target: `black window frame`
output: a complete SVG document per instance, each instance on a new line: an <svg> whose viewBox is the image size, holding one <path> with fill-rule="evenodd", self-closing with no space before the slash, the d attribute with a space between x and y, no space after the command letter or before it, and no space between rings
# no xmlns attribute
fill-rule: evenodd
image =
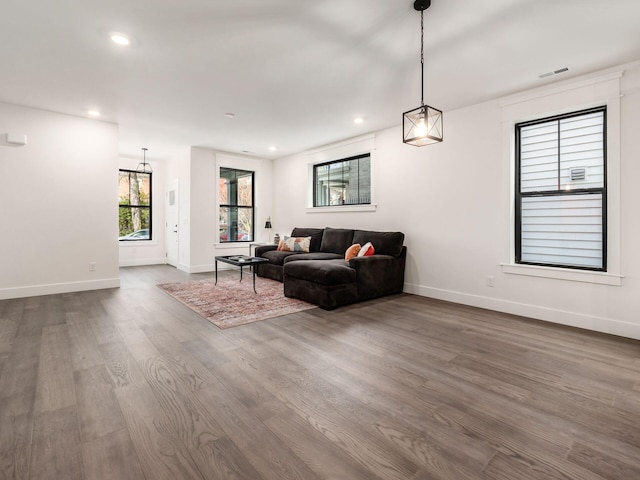
<svg viewBox="0 0 640 480"><path fill-rule="evenodd" d="M255 220L255 171L248 170L231 167L219 167L219 178L224 178L221 174L223 169L238 172L247 173L251 174L251 206L246 206L235 204L224 204L220 203L219 191L218 194L218 218L220 215L221 208L236 208L251 209L251 230L248 240L237 240L237 232L238 226L235 227L235 234L236 239L232 240L229 239L225 240L220 240L220 230L218 227L218 242L223 243L249 243L254 242L256 229ZM229 234L234 233L233 228L229 229Z"/></svg>
<svg viewBox="0 0 640 480"><path fill-rule="evenodd" d="M142 175L149 175L149 205L120 204L118 198L118 208L133 208L148 209L149 213L149 238L141 239L133 238L119 239L119 241L126 242L130 242L151 241L153 238L153 211L152 207L153 203L153 176L152 172L139 172L135 170L123 169L119 169L119 179L121 171L129 174L129 182L131 182L131 174Z"/></svg>
<svg viewBox="0 0 640 480"><path fill-rule="evenodd" d="M515 263L519 264L588 271L601 272L607 272L607 246L608 230L607 207L607 187L608 183L607 170L607 157L608 153L607 142L607 105L591 108L519 123L515 124L515 153L516 157L515 176ZM521 192L521 128L554 121L559 122L564 119L577 117L598 112L603 112L603 187L579 188L568 190L561 189L559 184L557 190L549 190L530 192ZM592 195L601 193L602 197L602 267L598 268L585 266L525 261L522 260L522 198L585 195ZM560 158L558 154L558 169L560 169ZM557 180L560 184L560 174ZM560 146L558 141L558 151Z"/></svg>
<svg viewBox="0 0 640 480"><path fill-rule="evenodd" d="M339 205L323 204L318 204L318 193L317 189L318 185L318 175L317 177L318 168L334 164L343 163L347 163L354 160L359 160L363 158L368 158L371 163L371 152L366 153L344 158L330 161L316 164L313 165L313 207L338 207L343 206L366 205L371 205L371 174L369 177L369 200L365 202L351 203L343 203ZM360 184L358 184L358 193L357 197L360 198Z"/></svg>

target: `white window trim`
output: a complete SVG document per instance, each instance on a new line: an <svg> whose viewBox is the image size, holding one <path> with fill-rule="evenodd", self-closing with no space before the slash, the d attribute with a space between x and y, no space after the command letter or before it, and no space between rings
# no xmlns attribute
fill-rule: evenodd
<svg viewBox="0 0 640 480"><path fill-rule="evenodd" d="M334 213L361 212L369 212L376 211L377 207L377 204L366 204L364 205L337 205L333 206L313 207L307 207L306 210L307 213Z"/></svg>
<svg viewBox="0 0 640 480"><path fill-rule="evenodd" d="M134 247L155 246L159 245L159 241L156 239L152 240L142 240L124 241L120 241L119 244L120 247L126 247L124 248Z"/></svg>
<svg viewBox="0 0 640 480"><path fill-rule="evenodd" d="M571 281L591 283L617 286L621 286L621 281L624 276L612 274L607 272L585 271L582 270L530 265L514 264L505 264L501 264L503 273L548 278Z"/></svg>
<svg viewBox="0 0 640 480"><path fill-rule="evenodd" d="M131 247L140 246L157 246L159 242L157 237L158 233L154 233L153 224L154 226L155 220L154 205L156 197L156 176L151 172L138 172L139 173L150 174L151 184L150 208L151 234L152 238L148 240L118 240L119 246ZM118 170L119 173L123 171L132 172L136 172L136 168L131 168L120 166Z"/></svg>
<svg viewBox="0 0 640 480"><path fill-rule="evenodd" d="M259 210L257 204L260 188L258 180L259 176L262 172L260 163L255 159L227 154L221 154L216 152L213 154L215 173L215 233L217 241L212 244L217 248L229 249L246 247L258 237L264 229L259 228L260 222L257 221ZM219 214L220 209L219 192L220 168L226 168L249 171L253 172L254 186L254 196L253 200L254 218L254 240L250 241L243 241L221 242L218 240L220 227Z"/></svg>
<svg viewBox="0 0 640 480"><path fill-rule="evenodd" d="M222 242L213 243L213 246L217 249L246 249L248 248L250 244L254 243L255 242L243 241L241 242L228 242L220 243Z"/></svg>
<svg viewBox="0 0 640 480"><path fill-rule="evenodd" d="M588 77L581 80L571 80L548 87L503 98L499 104L502 110L503 180L503 214L509 218L508 231L503 232L503 260L501 264L503 273L599 284L620 285L622 280L620 251L621 243L621 223L620 208L621 204L620 113L621 94L620 81L624 73L622 70ZM607 108L607 272L598 272L574 269L515 264L515 125L522 122L569 113L603 105Z"/></svg>
<svg viewBox="0 0 640 480"><path fill-rule="evenodd" d="M375 200L375 162L375 135L369 134L340 142L324 147L312 150L305 153L308 157L307 164L308 179L307 186L307 202L306 213L326 213L349 212L367 212L376 211L377 207ZM365 154L370 154L370 173L371 177L370 196L370 204L362 205L344 205L313 207L313 174L314 166L319 164L351 157Z"/></svg>

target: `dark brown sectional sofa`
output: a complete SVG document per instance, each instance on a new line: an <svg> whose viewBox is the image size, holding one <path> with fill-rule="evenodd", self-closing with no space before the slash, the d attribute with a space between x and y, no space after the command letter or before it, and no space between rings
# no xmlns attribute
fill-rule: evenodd
<svg viewBox="0 0 640 480"><path fill-rule="evenodd" d="M257 275L284 282L284 292L287 297L296 298L316 304L325 309L330 309L360 301L402 292L404 283L404 274L407 249L403 244L404 234L400 232L384 232L330 228L294 228L291 237L311 237L309 253L276 251L277 245L260 246L256 248L256 256L267 258L269 263L257 265ZM375 255L364 257L356 257L345 262L345 251L353 244L358 243L362 245L370 241L375 249Z"/></svg>

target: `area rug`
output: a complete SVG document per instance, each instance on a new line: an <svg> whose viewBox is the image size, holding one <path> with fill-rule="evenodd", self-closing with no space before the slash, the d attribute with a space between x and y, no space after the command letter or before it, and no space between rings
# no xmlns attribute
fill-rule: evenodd
<svg viewBox="0 0 640 480"><path fill-rule="evenodd" d="M239 276L226 276L220 277L216 286L214 279L177 283L161 284L157 286L180 302L212 323L222 329L233 327L310 309L317 306L300 300L285 297L283 291L283 284L273 280L256 277L256 293L254 293L250 273L240 283Z"/></svg>

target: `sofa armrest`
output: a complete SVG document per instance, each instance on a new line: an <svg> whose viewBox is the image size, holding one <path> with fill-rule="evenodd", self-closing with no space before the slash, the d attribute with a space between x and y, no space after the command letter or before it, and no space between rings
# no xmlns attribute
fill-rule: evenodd
<svg viewBox="0 0 640 480"><path fill-rule="evenodd" d="M405 255L401 255L397 257L389 255L376 255L364 257L356 257L349 260L349 266L355 269L359 295L359 299L373 298L384 295L402 292L404 285Z"/></svg>
<svg viewBox="0 0 640 480"><path fill-rule="evenodd" d="M273 244L274 245L265 245L257 246L255 249L255 256L258 257L262 256L262 254L266 253L266 252L275 250L277 249L277 245Z"/></svg>
<svg viewBox="0 0 640 480"><path fill-rule="evenodd" d="M349 260L349 266L357 271L361 271L366 269L371 270L378 270L382 273L385 268L392 267L398 260L396 257L388 255L370 255L372 256L358 257L354 257Z"/></svg>

